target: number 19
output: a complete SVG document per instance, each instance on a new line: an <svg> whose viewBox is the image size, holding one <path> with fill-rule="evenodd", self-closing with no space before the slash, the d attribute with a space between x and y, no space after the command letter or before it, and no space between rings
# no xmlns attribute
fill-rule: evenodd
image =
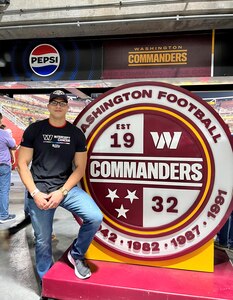
<svg viewBox="0 0 233 300"><path fill-rule="evenodd" d="M131 148L134 144L134 137L132 133L125 133L123 136L123 141L119 141L119 138L118 133L114 133L116 134L111 135L112 140L113 138L113 143L109 146L116 148L121 148L122 146L122 145L127 148Z"/></svg>

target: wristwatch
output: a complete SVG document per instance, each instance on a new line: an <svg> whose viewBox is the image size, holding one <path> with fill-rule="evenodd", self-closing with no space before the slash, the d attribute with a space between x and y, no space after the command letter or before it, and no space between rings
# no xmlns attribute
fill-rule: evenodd
<svg viewBox="0 0 233 300"><path fill-rule="evenodd" d="M66 195L67 197L68 191L68 190L63 187L61 187L60 190L65 198Z"/></svg>

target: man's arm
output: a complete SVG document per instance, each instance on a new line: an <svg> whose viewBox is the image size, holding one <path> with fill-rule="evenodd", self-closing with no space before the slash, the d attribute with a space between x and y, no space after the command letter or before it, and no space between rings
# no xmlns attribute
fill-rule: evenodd
<svg viewBox="0 0 233 300"><path fill-rule="evenodd" d="M11 157L11 164L14 165L16 161L16 155L15 154L16 150L9 149Z"/></svg>
<svg viewBox="0 0 233 300"><path fill-rule="evenodd" d="M8 132L9 136L7 139L7 145L10 151L11 150L16 150L17 147L15 139L12 138Z"/></svg>
<svg viewBox="0 0 233 300"><path fill-rule="evenodd" d="M63 187L69 191L71 188L78 184L84 175L85 173L87 161L87 152L76 152L74 159L74 164L75 168L70 176L66 182Z"/></svg>
<svg viewBox="0 0 233 300"><path fill-rule="evenodd" d="M33 180L32 175L29 169L29 165L32 159L33 154L33 150L34 149L21 146L20 147L18 153L18 171L21 179L23 183L29 192L32 193L36 188L35 184Z"/></svg>

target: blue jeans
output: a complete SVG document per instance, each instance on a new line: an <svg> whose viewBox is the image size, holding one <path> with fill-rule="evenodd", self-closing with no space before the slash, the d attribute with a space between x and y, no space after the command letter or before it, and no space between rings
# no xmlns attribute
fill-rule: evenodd
<svg viewBox="0 0 233 300"><path fill-rule="evenodd" d="M217 235L219 244L224 246L233 248L233 211L227 221L218 233Z"/></svg>
<svg viewBox="0 0 233 300"><path fill-rule="evenodd" d="M229 234L228 243L230 248L233 248L233 213L232 211L229 222L229 228L230 226L229 230Z"/></svg>
<svg viewBox="0 0 233 300"><path fill-rule="evenodd" d="M82 259L84 256L96 233L99 228L103 218L102 213L92 198L83 190L76 186L71 189L66 197L61 201L60 206L71 212L76 216L80 217L83 221L78 234L71 247L71 254L74 259ZM54 214L56 209L42 210L37 207L33 199L28 199L28 205L29 211L35 236L35 241L36 267L39 277L42 278L45 273L49 270L53 263L52 256L52 247L51 238Z"/></svg>
<svg viewBox="0 0 233 300"><path fill-rule="evenodd" d="M9 196L11 180L11 166L6 164L0 164L0 219L4 219L8 218L9 214L8 210L9 208Z"/></svg>

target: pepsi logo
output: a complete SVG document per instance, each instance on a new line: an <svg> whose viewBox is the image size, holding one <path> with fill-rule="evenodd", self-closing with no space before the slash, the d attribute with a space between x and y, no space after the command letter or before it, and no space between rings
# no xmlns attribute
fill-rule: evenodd
<svg viewBox="0 0 233 300"><path fill-rule="evenodd" d="M29 59L29 64L33 72L39 76L45 77L48 76L52 75L58 68L60 64L60 55L58 51L54 46L47 44L43 44L36 46L31 52Z"/></svg>

